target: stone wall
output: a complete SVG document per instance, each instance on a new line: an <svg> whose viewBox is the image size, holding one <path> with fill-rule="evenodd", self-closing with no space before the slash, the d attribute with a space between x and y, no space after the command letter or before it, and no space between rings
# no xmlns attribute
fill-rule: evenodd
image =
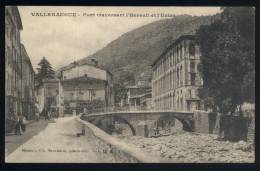
<svg viewBox="0 0 260 171"><path fill-rule="evenodd" d="M241 116L237 116L223 115L222 122L223 122L224 132L224 138L231 141L248 140L252 142L254 141L254 121L249 122L249 118ZM196 110L195 112L194 110L194 132L203 133L214 134L218 134L219 130L219 127L215 128L217 120L221 119L216 117L218 117L216 113L201 111Z"/></svg>
<svg viewBox="0 0 260 171"><path fill-rule="evenodd" d="M161 162L158 158L147 155L142 152L132 145L130 144L126 144L115 138L106 133L94 125L81 119L80 120L80 116L76 118L79 124L77 125L78 127L79 132L81 132L83 126L85 130L85 136L86 140L92 140L88 142L93 146L93 150L103 157L107 157L112 158L111 162L128 163L156 163Z"/></svg>
<svg viewBox="0 0 260 171"><path fill-rule="evenodd" d="M216 114L207 112L205 111L195 110L194 113L194 132L203 133L216 133L217 131L215 130Z"/></svg>

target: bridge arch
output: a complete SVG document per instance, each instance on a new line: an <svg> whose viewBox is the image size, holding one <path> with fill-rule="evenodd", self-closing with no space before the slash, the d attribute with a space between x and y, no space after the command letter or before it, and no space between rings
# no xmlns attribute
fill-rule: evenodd
<svg viewBox="0 0 260 171"><path fill-rule="evenodd" d="M182 123L183 129L185 131L193 131L193 125L192 121L184 117L173 114L166 114L168 115L163 115L158 118L158 119L154 121L152 125L154 125L159 122L161 121L166 122L164 121L169 122L173 121L173 119L176 119Z"/></svg>
<svg viewBox="0 0 260 171"><path fill-rule="evenodd" d="M101 123L101 121L107 119L112 119L113 121L117 121L125 124L129 126L127 127L129 127L131 131L133 136L137 135L136 134L136 131L132 124L130 123L125 119L121 117L117 116L101 116L103 117L99 117L95 119L92 123L96 125L102 124Z"/></svg>
<svg viewBox="0 0 260 171"><path fill-rule="evenodd" d="M136 134L136 131L134 127L131 125L133 124L131 124L125 119L121 117L115 116L113 117L115 121L121 122L127 125L128 125L131 130L133 136L137 135Z"/></svg>

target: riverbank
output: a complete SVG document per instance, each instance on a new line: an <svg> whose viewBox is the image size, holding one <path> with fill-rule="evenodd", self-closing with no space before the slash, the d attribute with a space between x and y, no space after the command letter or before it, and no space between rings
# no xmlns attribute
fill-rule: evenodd
<svg viewBox="0 0 260 171"><path fill-rule="evenodd" d="M202 134L198 134L182 131L180 131L175 133L168 136L161 137L155 138L146 138L138 136L114 135L118 138L127 143L133 144L137 147L146 152L157 156L163 159L166 159L174 163L251 163L255 161L255 150L253 142L246 142L242 141L238 142L220 141L216 140L217 135Z"/></svg>

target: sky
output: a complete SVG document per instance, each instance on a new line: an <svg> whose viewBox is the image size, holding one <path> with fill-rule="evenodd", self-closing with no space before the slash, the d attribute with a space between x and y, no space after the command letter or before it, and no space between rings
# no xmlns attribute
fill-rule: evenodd
<svg viewBox="0 0 260 171"><path fill-rule="evenodd" d="M189 14L194 16L209 15L213 15L220 12L220 7L78 7L80 6L67 7L55 6L57 7L45 6L19 6L18 8L20 13L23 27L21 34L21 42L24 44L31 61L34 68L38 67L37 65L44 56L51 64L55 70L74 61L88 56L103 48L110 42L114 40L123 34L134 29L154 21L173 17L173 15ZM123 15L130 14L149 14L149 16L143 17L100 17L96 14L125 14ZM76 13L76 17L66 16L33 16L32 13ZM152 14L162 14L166 14L166 15L157 17L152 17ZM83 14L95 14L95 16L88 16ZM170 17L164 17L168 15Z"/></svg>

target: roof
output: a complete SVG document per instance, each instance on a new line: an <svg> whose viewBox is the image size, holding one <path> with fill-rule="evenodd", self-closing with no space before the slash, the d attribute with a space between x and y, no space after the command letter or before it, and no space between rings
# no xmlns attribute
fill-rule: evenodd
<svg viewBox="0 0 260 171"><path fill-rule="evenodd" d="M58 83L60 81L58 79L54 78L52 79L45 79L44 78L43 83Z"/></svg>
<svg viewBox="0 0 260 171"><path fill-rule="evenodd" d="M16 6L12 8L14 8L15 15L17 16L17 20L19 29L23 29L22 23L19 11L17 7Z"/></svg>
<svg viewBox="0 0 260 171"><path fill-rule="evenodd" d="M142 86L135 85L131 86L126 86L125 89L151 89L151 86Z"/></svg>
<svg viewBox="0 0 260 171"><path fill-rule="evenodd" d="M9 10L11 17L13 15L15 18L17 20L12 22L16 22L18 26L18 29L21 30L23 29L22 23L19 11L17 6L7 6L6 8L8 12Z"/></svg>
<svg viewBox="0 0 260 171"><path fill-rule="evenodd" d="M75 82L82 82L97 83L104 83L107 81L99 79L91 77L84 78L86 77L82 76L82 77L74 78L70 79L62 80L63 83L67 83L66 82L68 83L77 81Z"/></svg>
<svg viewBox="0 0 260 171"><path fill-rule="evenodd" d="M112 78L113 76L113 74L108 70L103 67L99 66L100 65L95 66L92 64L88 62L81 59L82 60L75 61L65 66L64 66L57 70L57 74L58 74L62 71L68 70L74 68L75 66L75 62L76 62L78 66L88 65L89 66L97 68L101 70L103 70L107 72Z"/></svg>
<svg viewBox="0 0 260 171"><path fill-rule="evenodd" d="M195 36L193 35L182 35L178 38L164 50L161 55L157 58L156 59L152 64L151 66L153 66L160 60L162 56L166 54L169 50L170 49L181 41L187 39L185 40L190 39L195 39Z"/></svg>
<svg viewBox="0 0 260 171"><path fill-rule="evenodd" d="M126 86L126 89L134 89L141 88L135 85L133 86Z"/></svg>

